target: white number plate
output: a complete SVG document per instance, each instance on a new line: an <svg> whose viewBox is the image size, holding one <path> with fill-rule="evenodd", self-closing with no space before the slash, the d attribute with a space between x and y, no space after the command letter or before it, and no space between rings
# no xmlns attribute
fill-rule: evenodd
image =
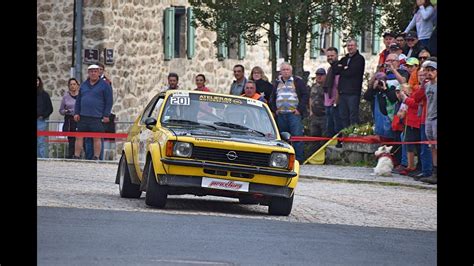
<svg viewBox="0 0 474 266"><path fill-rule="evenodd" d="M173 105L190 105L190 98L188 97L176 97L172 96L170 100L170 104Z"/></svg>
<svg viewBox="0 0 474 266"><path fill-rule="evenodd" d="M201 186L203 187L217 189L236 191L239 191L248 192L249 188L249 183L247 182L235 181L230 180L218 179L203 177L202 180Z"/></svg>

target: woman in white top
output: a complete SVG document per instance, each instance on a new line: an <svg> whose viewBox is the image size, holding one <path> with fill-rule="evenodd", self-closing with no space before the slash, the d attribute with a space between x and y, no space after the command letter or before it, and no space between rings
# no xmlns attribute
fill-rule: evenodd
<svg viewBox="0 0 474 266"><path fill-rule="evenodd" d="M403 32L408 33L416 24L417 35L419 40L423 46L427 47L429 43L429 40L433 31L435 22L434 19L435 18L434 14L435 10L430 0L416 0L416 5L414 11L414 15L412 19L409 24Z"/></svg>

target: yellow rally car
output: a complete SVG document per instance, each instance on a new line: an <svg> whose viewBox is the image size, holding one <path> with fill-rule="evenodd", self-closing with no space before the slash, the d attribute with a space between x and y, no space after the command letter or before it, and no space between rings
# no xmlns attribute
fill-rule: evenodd
<svg viewBox="0 0 474 266"><path fill-rule="evenodd" d="M299 163L295 159L294 148L288 144L290 134L285 132L280 135L272 115L267 105L260 101L244 97L197 91L169 90L155 96L148 104L129 131L127 140L124 145L117 173L116 182L119 186L120 196L126 198L140 198L142 191L146 192L145 201L147 205L161 208L165 207L168 195L192 194L199 196L210 195L237 198L241 204L260 204L269 206L268 213L274 215L289 215L292 208L295 189L299 178Z"/></svg>

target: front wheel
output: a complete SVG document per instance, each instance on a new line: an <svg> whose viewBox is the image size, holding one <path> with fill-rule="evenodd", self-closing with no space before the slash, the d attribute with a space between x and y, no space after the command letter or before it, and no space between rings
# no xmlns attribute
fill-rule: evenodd
<svg viewBox="0 0 474 266"><path fill-rule="evenodd" d="M291 212L293 203L294 193L290 198L278 197L275 196L271 198L270 203L268 209L269 214L272 215L288 216Z"/></svg>
<svg viewBox="0 0 474 266"><path fill-rule="evenodd" d="M137 184L133 184L131 181L130 173L127 164L125 156L125 154L122 154L119 164L119 192L121 197L124 198L140 198L142 192L140 190L140 186Z"/></svg>
<svg viewBox="0 0 474 266"><path fill-rule="evenodd" d="M145 203L150 206L160 208L164 208L166 204L167 198L167 186L159 184L156 179L156 175L150 158L146 163L145 167L147 182L147 187L146 192Z"/></svg>

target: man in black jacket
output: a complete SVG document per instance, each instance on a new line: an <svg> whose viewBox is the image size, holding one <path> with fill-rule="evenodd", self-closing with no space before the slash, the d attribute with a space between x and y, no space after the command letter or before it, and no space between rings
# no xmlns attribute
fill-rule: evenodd
<svg viewBox="0 0 474 266"><path fill-rule="evenodd" d="M421 50L426 49L418 39L417 34L415 31L411 31L406 34L406 35L405 39L407 43L407 46L403 52L407 57L407 58L412 57L418 58L419 54Z"/></svg>
<svg viewBox="0 0 474 266"><path fill-rule="evenodd" d="M338 68L339 75L340 75L338 87L339 95L339 112L342 128L345 128L351 125L359 123L359 108L365 64L365 59L359 52L357 48L357 42L351 38L347 43L348 54L339 61Z"/></svg>

